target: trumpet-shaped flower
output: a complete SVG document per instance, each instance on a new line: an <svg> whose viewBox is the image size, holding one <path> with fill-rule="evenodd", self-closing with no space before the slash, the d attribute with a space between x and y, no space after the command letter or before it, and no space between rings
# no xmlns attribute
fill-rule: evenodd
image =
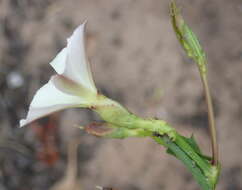
<svg viewBox="0 0 242 190"><path fill-rule="evenodd" d="M84 34L85 24L82 24L75 30L71 36L67 41L67 46L61 50L59 54L54 59L50 64L54 69L57 73L57 75L52 76L48 83L46 84L37 91L31 103L26 119L22 119L20 122L21 127L28 124L33 121L37 119L52 113L66 108L73 107L86 107L90 106L93 99L95 99L97 92L92 76L89 64L85 53Z"/></svg>

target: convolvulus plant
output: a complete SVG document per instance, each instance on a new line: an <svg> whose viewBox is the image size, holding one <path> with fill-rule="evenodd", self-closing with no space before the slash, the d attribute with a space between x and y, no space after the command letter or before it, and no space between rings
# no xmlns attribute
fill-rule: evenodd
<svg viewBox="0 0 242 190"><path fill-rule="evenodd" d="M50 64L55 70L57 74L51 77L50 81L38 90L33 99L30 105L29 111L26 119L20 121L20 125L23 126L39 118L60 110L72 107L88 108L97 113L104 122L92 123L82 128L89 133L101 137L121 139L131 137L149 137L159 144L167 148L167 152L174 156L182 162L192 174L203 190L214 190L218 179L220 168L218 157L218 147L216 139L216 133L214 121L214 117L211 98L207 81L207 76L206 59L205 54L200 45L196 36L186 24L173 1L170 6L172 24L175 32L180 43L189 57L191 57L198 66L204 89L208 110L209 126L211 135L212 149L212 157L204 155L200 149L194 137L185 137L181 135L169 124L163 120L142 118L130 112L119 103L99 93L98 92L94 83L87 58L85 53L84 42L84 30L85 24L80 25L74 32L68 40L67 46L62 50Z"/></svg>

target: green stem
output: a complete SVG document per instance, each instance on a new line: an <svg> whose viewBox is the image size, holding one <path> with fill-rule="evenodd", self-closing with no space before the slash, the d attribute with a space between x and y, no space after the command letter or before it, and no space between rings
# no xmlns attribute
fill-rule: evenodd
<svg viewBox="0 0 242 190"><path fill-rule="evenodd" d="M208 84L206 75L204 75L200 72L201 73L201 77L203 86L204 89L206 102L208 111L208 115L209 127L211 139L212 151L212 164L217 166L218 164L219 156L218 149L217 136L215 124L215 121L213 108L212 101Z"/></svg>

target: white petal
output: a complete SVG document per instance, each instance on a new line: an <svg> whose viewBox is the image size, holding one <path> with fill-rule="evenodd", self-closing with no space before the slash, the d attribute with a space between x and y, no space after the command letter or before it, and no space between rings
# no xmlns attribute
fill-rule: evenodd
<svg viewBox="0 0 242 190"><path fill-rule="evenodd" d="M89 98L91 96L93 96L93 93L89 93L91 92L85 88L74 81L62 75L56 75L52 77L51 80L57 89L61 91L66 94L75 95L73 96L78 96L84 99L85 97L86 99Z"/></svg>
<svg viewBox="0 0 242 190"><path fill-rule="evenodd" d="M30 105L30 106L35 107L45 107L62 104L79 104L86 103L85 99L81 97L76 96L67 94L57 89L54 85L52 80L54 79L52 77L49 82L39 89L35 95Z"/></svg>
<svg viewBox="0 0 242 190"><path fill-rule="evenodd" d="M61 74L74 81L90 90L95 93L97 92L92 76L89 63L87 59L85 51L84 32L85 24L82 24L76 29L68 40L67 47L63 49L51 63L50 63L54 69L55 69L58 74Z"/></svg>
<svg viewBox="0 0 242 190"><path fill-rule="evenodd" d="M67 48L63 48L57 55L54 59L50 64L55 70L58 74L63 74L65 70L67 58Z"/></svg>
<svg viewBox="0 0 242 190"><path fill-rule="evenodd" d="M49 114L66 108L73 107L85 107L88 103L84 98L77 96L66 94L56 88L53 83L53 78L51 78L49 82L39 89L35 95L30 105L29 111L25 120L21 120L20 122L20 126L21 126L25 125L37 119L45 116Z"/></svg>
<svg viewBox="0 0 242 190"><path fill-rule="evenodd" d="M96 92L96 88L94 84L91 72L89 63L86 56L85 47L84 34L85 24L82 24L76 29L72 35L68 40L67 49L68 54L67 61L68 66L66 68L65 72L68 76L72 76L73 81L79 82L90 89Z"/></svg>
<svg viewBox="0 0 242 190"><path fill-rule="evenodd" d="M35 108L30 106L28 114L26 119L21 119L20 122L20 127L22 127L38 119L48 115L57 111L59 111L68 107L68 105L57 105L55 106L46 107L40 108ZM74 107L74 105L72 106L69 105L69 107Z"/></svg>

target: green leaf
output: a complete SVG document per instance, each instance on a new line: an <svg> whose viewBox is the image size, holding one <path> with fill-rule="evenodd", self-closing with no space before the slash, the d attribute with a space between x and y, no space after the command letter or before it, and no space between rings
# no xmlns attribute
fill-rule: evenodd
<svg viewBox="0 0 242 190"><path fill-rule="evenodd" d="M161 136L159 137L153 137L154 140L158 143L166 147L168 152L173 155L178 159L183 162L183 163L192 174L196 180L203 190L212 190L214 189L212 184L208 183L211 182L207 179L207 175L206 177L201 170L191 157L182 150L176 143L172 141L166 136Z"/></svg>
<svg viewBox="0 0 242 190"><path fill-rule="evenodd" d="M181 136L193 149L199 156L208 161L208 162L212 160L213 159L209 156L203 154L198 145L194 137L194 136L193 134L190 138L186 138L188 137ZM166 151L168 154L175 156L174 152L172 152L172 150L168 148Z"/></svg>
<svg viewBox="0 0 242 190"><path fill-rule="evenodd" d="M195 140L194 135L193 134L190 138L184 137L183 135L183 137L187 142L188 143L192 146L197 153L201 153L201 151L196 141Z"/></svg>
<svg viewBox="0 0 242 190"><path fill-rule="evenodd" d="M203 158L209 161L210 161L213 159L209 156L207 156L203 154L196 141L194 135L193 135L189 138L182 136L180 137L184 138L184 139L196 152L198 154Z"/></svg>

